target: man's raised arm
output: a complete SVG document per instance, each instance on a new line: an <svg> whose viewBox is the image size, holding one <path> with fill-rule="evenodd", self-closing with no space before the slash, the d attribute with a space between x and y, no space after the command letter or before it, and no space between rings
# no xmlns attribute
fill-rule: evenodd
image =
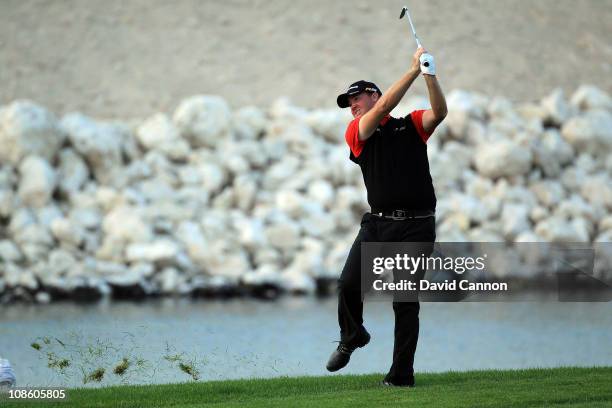
<svg viewBox="0 0 612 408"><path fill-rule="evenodd" d="M359 140L364 141L368 139L374 132L381 120L387 115L396 107L420 72L420 63L419 59L421 54L425 52L423 48L418 48L413 57L412 65L408 71L397 81L381 96L373 107L366 113L362 116L359 122Z"/></svg>
<svg viewBox="0 0 612 408"><path fill-rule="evenodd" d="M446 117L447 109L445 98L435 75L424 74L425 81L428 89L431 109L424 112L422 117L423 129L429 134L433 133L438 124Z"/></svg>

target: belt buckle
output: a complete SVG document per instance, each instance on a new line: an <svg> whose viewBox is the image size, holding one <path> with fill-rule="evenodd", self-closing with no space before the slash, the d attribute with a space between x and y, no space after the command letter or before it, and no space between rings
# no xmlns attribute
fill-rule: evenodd
<svg viewBox="0 0 612 408"><path fill-rule="evenodd" d="M406 212L403 210L396 210L393 212L393 216L397 218L406 218L407 216Z"/></svg>

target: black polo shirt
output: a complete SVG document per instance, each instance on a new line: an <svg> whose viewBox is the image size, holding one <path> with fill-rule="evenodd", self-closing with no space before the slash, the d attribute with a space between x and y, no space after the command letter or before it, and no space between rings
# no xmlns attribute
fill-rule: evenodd
<svg viewBox="0 0 612 408"><path fill-rule="evenodd" d="M345 136L346 141L350 148L350 159L360 166L367 191L368 203L373 210L380 211L398 209L421 210L435 210L436 204L436 199L429 167L426 142L430 135L425 132L422 125L423 109L401 118L394 118L389 115L382 120L372 136L365 141L359 141L358 137L359 127L359 118L353 120L348 126Z"/></svg>

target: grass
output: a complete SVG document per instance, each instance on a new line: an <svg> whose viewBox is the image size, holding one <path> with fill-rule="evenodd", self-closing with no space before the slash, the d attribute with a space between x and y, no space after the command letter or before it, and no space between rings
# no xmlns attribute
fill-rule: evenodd
<svg viewBox="0 0 612 408"><path fill-rule="evenodd" d="M251 407L393 407L398 406L421 407L575 407L612 407L612 367L600 367L586 368L565 367L549 369L498 370L417 374L417 388L407 388L391 389L380 386L381 374L360 375L238 380L140 386L119 386L90 389L81 388L68 390L68 401L43 402L38 401L18 402L0 401L1 407L200 407L205 406L228 407L246 406Z"/></svg>

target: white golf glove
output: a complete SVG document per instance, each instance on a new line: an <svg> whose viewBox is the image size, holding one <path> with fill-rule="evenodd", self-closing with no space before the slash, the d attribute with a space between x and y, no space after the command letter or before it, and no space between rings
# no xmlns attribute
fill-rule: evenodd
<svg viewBox="0 0 612 408"><path fill-rule="evenodd" d="M430 54L426 53L424 53L419 57L420 63L420 69L423 74L431 75L435 75L436 74L434 57Z"/></svg>

